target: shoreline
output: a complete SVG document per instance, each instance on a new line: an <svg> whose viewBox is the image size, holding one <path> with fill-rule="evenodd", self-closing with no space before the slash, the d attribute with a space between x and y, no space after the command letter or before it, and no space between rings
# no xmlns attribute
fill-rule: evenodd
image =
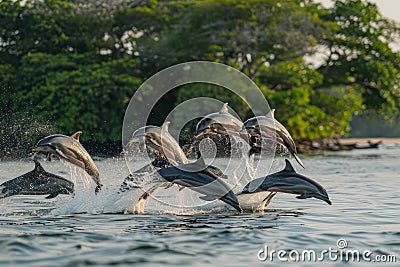
<svg viewBox="0 0 400 267"><path fill-rule="evenodd" d="M340 138L338 139L340 143L345 145L347 144L356 143L361 145L366 144L368 144L368 141L371 141L373 143L379 142L380 141L385 145L395 145L400 144L400 137L395 138L381 137L366 137L364 138Z"/></svg>
<svg viewBox="0 0 400 267"><path fill-rule="evenodd" d="M353 146L356 144L361 146L368 145L368 141L375 143L379 142L383 145L400 145L400 137L393 138L381 137L366 137L364 138L349 138L329 139L309 141L304 141L296 142L297 149L299 153L306 153L324 151L334 151L349 150L348 146ZM95 142L87 141L89 142L82 142L84 146L93 157L107 158L108 157L119 157L122 151L122 145L121 141ZM16 148L11 148L0 150L0 161L28 159L31 150L27 147L18 147ZM183 142L182 147L185 152L185 142Z"/></svg>

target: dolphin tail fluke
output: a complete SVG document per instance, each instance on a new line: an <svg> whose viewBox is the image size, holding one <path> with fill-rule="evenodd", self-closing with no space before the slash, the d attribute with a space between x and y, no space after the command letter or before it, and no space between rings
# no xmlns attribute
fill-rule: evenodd
<svg viewBox="0 0 400 267"><path fill-rule="evenodd" d="M242 213L243 211L239 204L237 197L231 192L220 198L220 200L231 206L237 210L238 212Z"/></svg>
<svg viewBox="0 0 400 267"><path fill-rule="evenodd" d="M152 194L159 188L166 185L166 183L160 183L162 184L157 184L153 186L146 191L140 196L138 200L130 209L126 210L125 209L125 213L136 214L144 214L144 209L146 204L149 200L151 198L151 194Z"/></svg>
<svg viewBox="0 0 400 267"><path fill-rule="evenodd" d="M259 205L256 209L255 211L260 212L264 211L265 207L268 206L268 205L271 201L273 197L278 193L276 192L270 192L267 196Z"/></svg>

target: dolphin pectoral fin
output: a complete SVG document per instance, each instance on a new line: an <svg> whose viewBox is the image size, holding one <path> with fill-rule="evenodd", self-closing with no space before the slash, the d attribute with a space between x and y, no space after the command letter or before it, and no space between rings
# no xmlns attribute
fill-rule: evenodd
<svg viewBox="0 0 400 267"><path fill-rule="evenodd" d="M311 198L311 196L307 194L303 194L296 197L298 199L304 199Z"/></svg>
<svg viewBox="0 0 400 267"><path fill-rule="evenodd" d="M81 161L72 157L67 157L67 160L76 165L79 167L82 167L80 168L85 169L85 164Z"/></svg>
<svg viewBox="0 0 400 267"><path fill-rule="evenodd" d="M208 195L204 196L200 196L199 198L206 201L212 201L218 199L216 196Z"/></svg>
<svg viewBox="0 0 400 267"><path fill-rule="evenodd" d="M54 192L45 197L47 199L51 199L59 195L59 193L58 192Z"/></svg>
<svg viewBox="0 0 400 267"><path fill-rule="evenodd" d="M64 152L63 152L59 149L57 148L55 149L58 155L63 158L67 160L68 159L66 155L65 156Z"/></svg>
<svg viewBox="0 0 400 267"><path fill-rule="evenodd" d="M56 150L57 154L63 158L64 159L75 165L78 165L76 166L83 168L81 169L85 169L85 165L84 162L83 162L78 159L68 155L64 154L61 150L57 149Z"/></svg>

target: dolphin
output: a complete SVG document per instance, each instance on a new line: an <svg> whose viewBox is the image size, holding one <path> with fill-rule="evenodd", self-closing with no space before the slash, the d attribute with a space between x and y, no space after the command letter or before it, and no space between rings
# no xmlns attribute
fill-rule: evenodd
<svg viewBox="0 0 400 267"><path fill-rule="evenodd" d="M79 141L79 138L82 133L83 132L79 131L70 136L60 134L56 134L48 136L40 140L32 151L36 153L42 152L46 153L47 158L50 162L51 158L51 155L55 155L75 165L84 169L91 177L96 184L97 185L95 191L96 193L100 191L102 185L100 181L99 172L97 167L89 154Z"/></svg>
<svg viewBox="0 0 400 267"><path fill-rule="evenodd" d="M172 166L176 166L180 164L186 164L189 162L186 156L176 140L174 138L169 132L168 127L171 122L167 121L161 127L155 126L148 126L142 127L135 131L132 136L128 143L139 143L144 142L145 146L150 148L157 152L155 158L150 165L147 165L134 172L137 173L150 172L154 171L154 168L163 168ZM227 176L223 174L221 170L214 166L210 165L206 167L210 171L221 178L227 179ZM200 157L200 153L198 153L198 157Z"/></svg>
<svg viewBox="0 0 400 267"><path fill-rule="evenodd" d="M56 175L45 171L39 162L35 160L35 168L31 171L20 176L5 182L0 185L0 198L4 198L16 195L48 195L46 198L48 199L53 198L60 194L74 194L74 184L70 181L67 180L62 177Z"/></svg>
<svg viewBox="0 0 400 267"><path fill-rule="evenodd" d="M170 121L166 121L160 127L151 125L142 127L133 132L131 139L128 142L128 146L131 144L144 144L146 148L153 150L155 158L151 163L128 175L124 180L119 189L118 193L120 193L132 190L139 189L143 190L142 180L145 173L151 173L158 169L188 163L188 160L178 143L169 132ZM165 182L159 183L157 182L142 194L131 208L125 211L128 212L138 214L144 213L144 208L152 193L154 193L158 188L167 186L169 184Z"/></svg>
<svg viewBox="0 0 400 267"><path fill-rule="evenodd" d="M164 167L173 165L184 164L188 163L188 159L180 147L178 143L169 132L169 128L170 122L166 121L160 127L151 125L142 127L138 129L132 134L132 138L128 142L128 144L144 142L146 147L154 149L158 153L156 156L156 160L152 164L153 166L158 167Z"/></svg>
<svg viewBox="0 0 400 267"><path fill-rule="evenodd" d="M262 147L261 142L263 138L268 139L276 140L278 144L286 148L293 156L300 165L304 168L304 166L302 162L298 156L296 146L290 134L286 128L278 121L274 117L275 108L273 109L265 116L260 116L254 117L249 119L243 123L242 133L244 132L248 135L248 139L251 147L250 154L261 151Z"/></svg>
<svg viewBox="0 0 400 267"><path fill-rule="evenodd" d="M171 183L185 187L205 195L200 197L202 199L208 201L219 199L224 202L233 207L240 212L242 211L236 196L225 182L206 166L203 158L199 157L196 162L181 165L164 168L156 171L162 178Z"/></svg>
<svg viewBox="0 0 400 267"><path fill-rule="evenodd" d="M169 132L169 121L165 122L161 127L155 126L145 126L140 128L133 133L131 138L127 143L144 143L145 146L156 151L155 158L151 163L132 173L127 176L120 187L119 192L120 193L134 189L142 188L140 181L144 174L145 173L150 173L161 168L165 168L175 166L185 166L189 161L176 140L174 138ZM150 198L151 194L155 192L159 188L168 186L169 183L165 182L158 182L148 190L141 195L136 203L130 211L134 213L143 213L145 205ZM221 178L227 178L219 168L212 166L206 166L207 171Z"/></svg>
<svg viewBox="0 0 400 267"><path fill-rule="evenodd" d="M128 175L124 180L120 188L120 192L123 192L133 188L141 188L139 181L143 173L150 173L156 170L156 169L184 164L188 163L188 160L178 143L169 132L169 126L170 122L166 120L161 127L155 126L145 126L138 129L132 134L132 138L128 142L128 144L144 144L148 148L154 150L155 159L151 163Z"/></svg>
<svg viewBox="0 0 400 267"><path fill-rule="evenodd" d="M313 180L296 172L289 160L285 159L286 165L284 169L278 172L268 175L264 177L258 178L248 183L238 195L252 194L267 191L275 193L276 192L281 192L291 194L296 194L298 199L315 198L322 200L331 205L332 203L329 198L328 194L324 188L320 184ZM258 186L254 190L250 190L254 185Z"/></svg>
<svg viewBox="0 0 400 267"><path fill-rule="evenodd" d="M200 120L196 126L195 138L197 139L204 136L215 135L234 135L239 136L242 129L243 122L238 119L229 113L228 104L229 103L225 103L219 112L209 114L204 117Z"/></svg>

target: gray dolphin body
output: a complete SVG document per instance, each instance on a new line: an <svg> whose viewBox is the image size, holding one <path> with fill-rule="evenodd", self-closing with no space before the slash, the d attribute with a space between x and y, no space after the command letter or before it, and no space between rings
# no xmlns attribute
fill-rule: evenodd
<svg viewBox="0 0 400 267"><path fill-rule="evenodd" d="M225 103L219 112L209 114L201 119L196 126L195 138L199 138L203 136L216 135L234 135L239 136L242 129L243 122L238 119L229 113L228 107L228 103Z"/></svg>
<svg viewBox="0 0 400 267"><path fill-rule="evenodd" d="M178 143L174 138L169 132L169 126L170 122L168 121L163 123L161 127L155 126L145 126L140 128L133 133L129 143L144 143L146 147L153 148L157 153L155 161L151 164L156 167L164 167L188 163L188 159L180 147Z"/></svg>
<svg viewBox="0 0 400 267"><path fill-rule="evenodd" d="M251 147L251 153L256 152L260 152L262 148L262 144L261 143L263 138L268 139L275 141L280 145L286 148L293 156L300 165L304 168L304 166L302 162L298 156L296 146L290 134L286 128L278 121L274 117L274 108L265 116L259 116L251 118L244 122L243 127L243 131L249 135L248 139Z"/></svg>
<svg viewBox="0 0 400 267"><path fill-rule="evenodd" d="M200 197L201 199L209 201L219 199L224 202L235 208L238 212L243 212L235 195L225 182L222 181L219 176L215 175L213 168L209 169L205 164L203 158L200 157L196 162L182 165L164 168L157 171L160 176L169 182L183 186L205 195L204 197Z"/></svg>
<svg viewBox="0 0 400 267"><path fill-rule="evenodd" d="M25 174L5 182L0 185L0 198L10 197L16 195L48 195L46 198L48 199L53 198L60 194L72 194L74 191L74 183L54 174L46 172L40 164L39 162L35 161L35 169Z"/></svg>
<svg viewBox="0 0 400 267"><path fill-rule="evenodd" d="M78 131L70 137L65 135L59 134L51 135L46 137L42 139L37 143L36 147L32 149L32 152L42 152L46 153L48 160L51 160L51 156L52 154L73 164L84 169L91 177L96 184L96 193L101 189L102 185L100 181L99 172L97 167L89 154L79 141L79 138L82 132Z"/></svg>
<svg viewBox="0 0 400 267"><path fill-rule="evenodd" d="M133 132L131 139L128 142L128 146L132 144L143 144L148 149L152 151L155 158L151 163L128 175L124 180L119 189L119 193L142 188L142 185L140 181L145 173L151 173L157 169L188 163L188 160L178 143L169 132L169 126L170 122L166 121L161 127L151 125L142 127ZM167 183L157 183L142 194L131 208L128 209L124 212L139 214L144 213L145 206L151 195L159 188L167 185Z"/></svg>
<svg viewBox="0 0 400 267"><path fill-rule="evenodd" d="M151 163L128 175L124 180L119 191L122 192L132 189L139 188L142 186L138 182L143 174L152 172L157 169L189 163L186 156L175 139L170 134L168 130L169 123L167 120L161 127L155 126L145 126L140 128L133 133L131 138L128 142L128 146L131 144L144 144L146 148L148 148L154 152L155 158ZM151 191L146 193L152 193L158 188L155 185ZM146 194L146 200L148 197Z"/></svg>
<svg viewBox="0 0 400 267"><path fill-rule="evenodd" d="M250 194L267 191L272 192L280 192L300 195L296 197L300 199L312 198L316 198L326 202L330 205L332 204L326 191L322 186L315 181L296 172L290 162L285 158L286 164L284 169L276 173L271 174L267 176L256 179L247 184L239 195L246 194ZM254 182L254 186L258 186L252 191L249 190Z"/></svg>

